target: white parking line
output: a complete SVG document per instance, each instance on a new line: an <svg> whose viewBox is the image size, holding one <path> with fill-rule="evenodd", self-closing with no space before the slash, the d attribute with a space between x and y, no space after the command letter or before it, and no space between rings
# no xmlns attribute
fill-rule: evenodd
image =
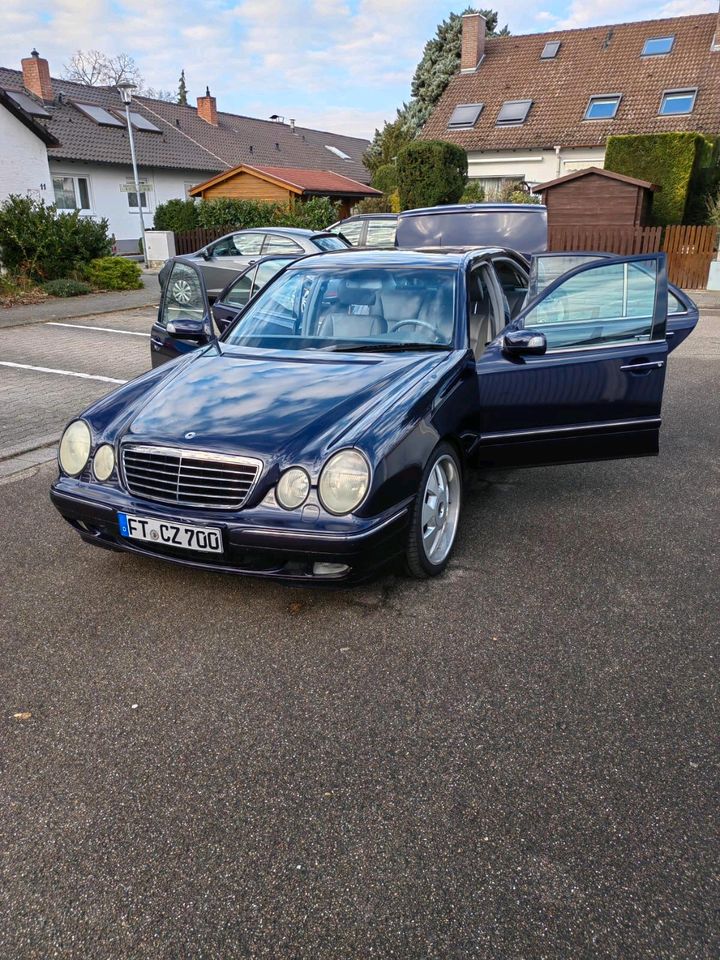
<svg viewBox="0 0 720 960"><path fill-rule="evenodd" d="M112 328L103 328L95 326L75 324L49 321L44 325L49 325L79 329L113 333L118 334L139 336L148 338L152 335L149 333L129 331Z"/></svg>
<svg viewBox="0 0 720 960"><path fill-rule="evenodd" d="M24 369L39 372L67 376L122 385L129 381L124 379L119 379L98 375L94 375L78 372L36 366L25 364L6 361L0 361L0 365L13 368Z"/></svg>

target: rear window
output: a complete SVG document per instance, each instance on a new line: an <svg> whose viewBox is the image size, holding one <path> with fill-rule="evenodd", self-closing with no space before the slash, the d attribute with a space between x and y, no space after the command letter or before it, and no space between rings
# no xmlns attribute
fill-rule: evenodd
<svg viewBox="0 0 720 960"><path fill-rule="evenodd" d="M340 249L346 249L350 246L344 239L338 236L330 235L314 236L312 240L316 247L323 251L328 251Z"/></svg>
<svg viewBox="0 0 720 960"><path fill-rule="evenodd" d="M540 205L530 207L517 204L514 209L494 208L478 204L439 211L433 210L418 214L400 215L398 220L396 245L402 249L415 249L444 246L469 248L488 246L499 246L516 250L525 254L539 253L547 250L547 209Z"/></svg>

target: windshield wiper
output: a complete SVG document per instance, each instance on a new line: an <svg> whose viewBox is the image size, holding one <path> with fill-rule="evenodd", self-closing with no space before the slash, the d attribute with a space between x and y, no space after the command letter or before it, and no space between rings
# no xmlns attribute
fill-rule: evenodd
<svg viewBox="0 0 720 960"><path fill-rule="evenodd" d="M390 352L413 351L448 351L453 348L448 345L417 342L389 342L391 343L353 344L334 344L317 348L322 351L345 352Z"/></svg>

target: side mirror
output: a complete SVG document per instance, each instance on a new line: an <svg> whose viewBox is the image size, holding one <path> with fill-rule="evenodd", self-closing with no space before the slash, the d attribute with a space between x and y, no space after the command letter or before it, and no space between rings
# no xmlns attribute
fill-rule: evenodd
<svg viewBox="0 0 720 960"><path fill-rule="evenodd" d="M502 345L503 352L509 356L518 356L541 355L545 354L547 349L547 343L545 335L537 331L523 329L509 332L503 336Z"/></svg>
<svg viewBox="0 0 720 960"><path fill-rule="evenodd" d="M209 261L212 257L212 253L210 249L208 248L204 248L201 252L202 257L205 261Z"/></svg>
<svg viewBox="0 0 720 960"><path fill-rule="evenodd" d="M177 318L167 323L167 333L176 338L182 340L208 341L210 339L204 321L191 318Z"/></svg>

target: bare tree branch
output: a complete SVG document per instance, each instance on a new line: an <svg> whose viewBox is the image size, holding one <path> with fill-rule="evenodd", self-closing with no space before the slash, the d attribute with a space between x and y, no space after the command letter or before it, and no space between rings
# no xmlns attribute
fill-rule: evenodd
<svg viewBox="0 0 720 960"><path fill-rule="evenodd" d="M110 56L96 50L83 51L79 49L64 66L64 75L66 79L92 86L114 86L121 82L128 81L136 84L141 88L143 80L139 69L133 57L125 53Z"/></svg>

